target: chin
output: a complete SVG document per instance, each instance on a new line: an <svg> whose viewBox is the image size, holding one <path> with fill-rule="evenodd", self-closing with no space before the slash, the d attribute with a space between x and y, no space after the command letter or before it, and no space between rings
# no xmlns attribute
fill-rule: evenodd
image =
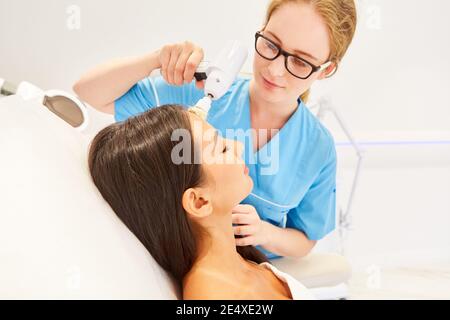
<svg viewBox="0 0 450 320"><path fill-rule="evenodd" d="M238 177L233 181L232 186L230 183L230 188L234 190L239 194L242 199L246 198L251 191L252 191L254 183L250 175L244 174L243 175Z"/></svg>
<svg viewBox="0 0 450 320"><path fill-rule="evenodd" d="M240 202L246 198L251 192L253 188L253 181L250 176L248 176L246 175L244 179L243 178L239 184L239 189L235 189L238 190L240 200L238 201Z"/></svg>
<svg viewBox="0 0 450 320"><path fill-rule="evenodd" d="M284 89L279 89L273 90L267 89L263 82L264 81L261 76L259 76L256 82L257 90L256 90L259 94L260 98L265 101L271 103L277 103L283 100L283 97L285 97L285 93Z"/></svg>
<svg viewBox="0 0 450 320"><path fill-rule="evenodd" d="M248 191L246 195L246 196L251 193L254 184L252 179L248 174L246 177L247 179Z"/></svg>

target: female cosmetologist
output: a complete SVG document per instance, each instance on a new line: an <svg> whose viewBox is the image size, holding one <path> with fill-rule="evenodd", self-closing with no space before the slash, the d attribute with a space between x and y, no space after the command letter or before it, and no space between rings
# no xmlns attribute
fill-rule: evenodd
<svg viewBox="0 0 450 320"><path fill-rule="evenodd" d="M305 105L311 84L335 73L352 40L356 26L356 13L354 0L272 0L269 4L264 25L255 35L255 46L256 52L253 63L253 75L251 79L237 79L224 96L213 102L207 121L225 137L228 129L240 129L253 134L242 141L246 147L244 157L254 183L251 193L238 205L234 208L232 217L237 246L255 245L270 258L283 256L302 257L309 253L316 243L335 228L335 197L336 153L332 136L307 109ZM161 104L194 105L204 94L202 89L203 83L193 81L194 72L203 58L203 49L189 42L167 45L156 51L137 57L120 59L97 67L86 74L74 85L74 91L84 100L101 111L113 114L118 122L156 106L156 100L149 74L156 69L161 69L162 76L153 80ZM265 159L270 150L275 150L276 156Z"/></svg>

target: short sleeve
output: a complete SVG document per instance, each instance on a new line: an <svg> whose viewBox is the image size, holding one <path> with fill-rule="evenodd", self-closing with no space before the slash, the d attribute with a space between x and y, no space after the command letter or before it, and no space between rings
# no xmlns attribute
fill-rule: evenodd
<svg viewBox="0 0 450 320"><path fill-rule="evenodd" d="M336 220L336 172L337 160L335 146L332 142L330 148L326 163L298 206L288 212L287 216L286 227L303 231L310 240L319 240L335 229Z"/></svg>
<svg viewBox="0 0 450 320"><path fill-rule="evenodd" d="M188 106L195 104L200 99L204 96L203 91L197 88L194 80L190 83L179 86L170 85L160 76L150 79L151 78L146 78L138 82L132 87L122 96L115 101L114 106L114 116L116 121L121 121L125 120L129 117L143 112L151 108L156 107L159 99L159 105L170 104L178 104Z"/></svg>

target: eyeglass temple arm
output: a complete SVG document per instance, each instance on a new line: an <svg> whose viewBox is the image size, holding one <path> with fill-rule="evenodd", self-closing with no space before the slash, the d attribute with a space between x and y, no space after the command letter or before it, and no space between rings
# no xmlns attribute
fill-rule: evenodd
<svg viewBox="0 0 450 320"><path fill-rule="evenodd" d="M329 61L323 64L318 67L318 70L321 71L329 67L332 63L332 61Z"/></svg>

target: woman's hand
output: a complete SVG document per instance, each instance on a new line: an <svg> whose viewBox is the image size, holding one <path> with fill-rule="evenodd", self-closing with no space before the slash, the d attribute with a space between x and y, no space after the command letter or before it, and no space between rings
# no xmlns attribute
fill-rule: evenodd
<svg viewBox="0 0 450 320"><path fill-rule="evenodd" d="M245 204L241 205L241 203L232 209L232 222L233 224L234 234L243 237L235 239L237 246L244 246L253 245L253 246L266 244L269 241L266 223L265 221L261 220L256 210L253 206Z"/></svg>
<svg viewBox="0 0 450 320"><path fill-rule="evenodd" d="M182 43L172 44L163 46L159 51L159 60L161 68L161 73L166 82L172 85L183 85L183 83L189 83L193 80L194 74L198 66L203 59L204 56L203 49L190 42L186 41ZM196 85L200 90L204 86L203 81L196 81Z"/></svg>

